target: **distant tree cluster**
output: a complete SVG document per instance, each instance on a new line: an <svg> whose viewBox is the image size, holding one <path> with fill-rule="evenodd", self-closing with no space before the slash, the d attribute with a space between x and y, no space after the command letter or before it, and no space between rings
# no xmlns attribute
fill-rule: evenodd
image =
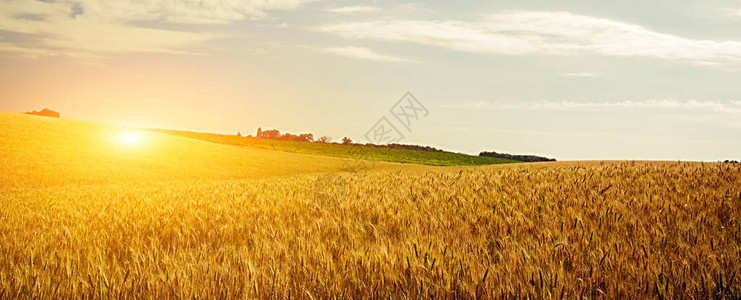
<svg viewBox="0 0 741 300"><path fill-rule="evenodd" d="M257 133L257 138L269 139L291 141L312 142L314 141L314 137L312 133L296 134L286 133L282 134L277 130L263 130L259 127ZM325 136L321 138L326 138Z"/></svg>
<svg viewBox="0 0 741 300"><path fill-rule="evenodd" d="M60 113L50 109L46 108L43 109L39 111L31 111L23 113L25 114L41 116L50 117L60 118Z"/></svg>
<svg viewBox="0 0 741 300"><path fill-rule="evenodd" d="M515 155L503 153L498 153L493 151L491 152L480 152L479 156L491 157L498 158L514 160L524 162L535 162L552 161L556 161L556 159L543 157L539 156L529 155Z"/></svg>
<svg viewBox="0 0 741 300"><path fill-rule="evenodd" d="M738 164L739 162L740 161L732 160L726 160L722 162L725 163L729 163Z"/></svg>
<svg viewBox="0 0 741 300"><path fill-rule="evenodd" d="M262 128L257 128L256 138L279 140L294 141L325 143L331 143L331 138L327 136L322 136L314 140L313 134L309 133L294 135L296 134L286 133L281 134L279 130L272 129L270 130L262 130ZM445 152L447 151L428 146L401 144L391 143L393 144L380 145L368 143L364 144L358 143L354 143L352 139L348 137L343 137L341 140L341 144L346 145L362 145L379 148L401 149L410 150L432 152Z"/></svg>

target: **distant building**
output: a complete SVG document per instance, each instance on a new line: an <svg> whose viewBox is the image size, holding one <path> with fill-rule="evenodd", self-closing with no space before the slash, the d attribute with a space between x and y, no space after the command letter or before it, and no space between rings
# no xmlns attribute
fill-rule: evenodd
<svg viewBox="0 0 741 300"><path fill-rule="evenodd" d="M60 113L47 108L45 108L40 111L33 111L23 113L25 114L41 116L50 117L60 118Z"/></svg>

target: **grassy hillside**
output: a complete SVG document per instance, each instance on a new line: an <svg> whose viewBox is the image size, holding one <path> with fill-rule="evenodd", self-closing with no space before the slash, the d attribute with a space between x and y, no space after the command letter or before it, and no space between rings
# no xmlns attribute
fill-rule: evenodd
<svg viewBox="0 0 741 300"><path fill-rule="evenodd" d="M152 130L154 131L216 143L244 147L278 150L283 151L336 157L357 158L372 160L442 166L479 165L510 163L520 163L517 161L497 158L476 156L458 153L444 152L431 152L402 149L391 149L371 147L362 145L349 145L325 143L316 143L276 140L207 133L167 130Z"/></svg>
<svg viewBox="0 0 741 300"><path fill-rule="evenodd" d="M239 148L149 132L135 131L140 138L121 128L88 123L0 113L0 280L0 298L52 299L133 298L149 299L386 298L557 298L694 299L741 298L741 167L737 164L630 162L567 162L461 167L436 167L382 163L369 174L319 173L341 169L339 159L259 149Z"/></svg>
<svg viewBox="0 0 741 300"><path fill-rule="evenodd" d="M0 186L57 185L73 183L80 184L148 182L166 180L214 179L225 178L251 178L297 174L311 172L327 172L342 171L344 163L341 159L291 153L262 149L232 147L143 130L136 130L78 121L0 112L0 166ZM378 170L401 167L382 163L375 166ZM135 141L126 141L133 137Z"/></svg>

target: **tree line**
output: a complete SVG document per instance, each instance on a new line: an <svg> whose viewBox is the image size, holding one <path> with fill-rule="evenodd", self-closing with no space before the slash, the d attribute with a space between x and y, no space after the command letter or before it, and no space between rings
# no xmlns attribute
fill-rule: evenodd
<svg viewBox="0 0 741 300"><path fill-rule="evenodd" d="M538 156L532 155L515 155L504 153L498 153L493 151L491 152L481 152L478 156L482 156L498 158L514 160L524 162L535 162L552 161L556 161L556 159Z"/></svg>
<svg viewBox="0 0 741 300"><path fill-rule="evenodd" d="M290 133L282 133L277 129L262 130L262 128L258 128L256 138L289 141L308 142L325 143L331 143L332 139L327 136L321 136L315 140L313 133L292 134ZM360 143L354 143L350 137L343 137L340 144L349 145L361 145L378 148L401 149L408 150L432 152L449 152L429 146L402 144L396 144L396 143L381 145L369 143L364 144ZM532 155L516 155L493 152L491 152L481 152L479 156L499 158L525 162L557 161L556 159ZM241 136L241 133L237 135Z"/></svg>
<svg viewBox="0 0 741 300"><path fill-rule="evenodd" d="M273 129L267 130L262 130L262 128L258 128L256 136L257 138L277 140L292 141L307 142L330 143L332 139L327 136L321 136L315 140L313 134L309 133L298 134L282 133L278 130ZM340 144L349 145L362 145L380 148L401 149L421 151L432 152L445 152L447 151L428 146L400 144L392 144L380 145L369 143L364 144L358 143L354 143L350 137L343 137ZM240 132L237 136L241 136Z"/></svg>
<svg viewBox="0 0 741 300"><path fill-rule="evenodd" d="M315 139L313 133L307 133L297 134L285 133L281 134L279 130L272 129L268 130L262 130L262 128L257 128L256 138L279 140L289 141L310 142L327 143L331 143L332 138L327 136L322 136ZM352 140L345 136L342 140L342 144L351 144ZM238 136L242 136L239 133Z"/></svg>

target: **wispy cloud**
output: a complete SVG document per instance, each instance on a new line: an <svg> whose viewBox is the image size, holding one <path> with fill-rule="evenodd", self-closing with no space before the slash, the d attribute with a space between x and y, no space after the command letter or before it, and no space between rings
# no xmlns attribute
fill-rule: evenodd
<svg viewBox="0 0 741 300"><path fill-rule="evenodd" d="M598 77L599 75L595 73L589 72L571 72L569 73L565 73L561 74L561 76L566 77L583 77L587 78Z"/></svg>
<svg viewBox="0 0 741 300"><path fill-rule="evenodd" d="M31 48L18 46L11 43L6 43L2 42L0 45L0 52L4 53L9 54L15 57L30 58L35 58L47 56L55 56L59 53L43 49Z"/></svg>
<svg viewBox="0 0 741 300"><path fill-rule="evenodd" d="M555 101L546 101L527 103L497 102L490 102L482 101L466 103L447 105L448 108L471 109L480 109L485 108L505 110L596 110L619 109L667 109L690 110L702 110L720 112L737 113L741 113L741 101L700 101L696 100L680 101L671 99L660 99L640 101L593 102Z"/></svg>
<svg viewBox="0 0 741 300"><path fill-rule="evenodd" d="M4 1L0 13L0 30L24 34L36 39L32 45L15 44L16 49L4 48L22 52L23 48L35 50L25 52L41 55L45 52L85 51L96 52L182 52L184 47L220 36L206 31L182 30L155 28L150 24L223 24L246 19L259 19L267 17L266 11L295 8L307 0L260 0L240 1L222 0L138 1L132 0L110 1L82 0L78 1L66 0L58 0L53 2L31 1ZM149 26L137 25L143 22L150 22Z"/></svg>
<svg viewBox="0 0 741 300"><path fill-rule="evenodd" d="M526 55L531 54L564 55L593 54L597 55L631 57L646 57L664 59L682 60L705 64L741 63L741 41L729 41L701 40L656 32L644 27L623 22L563 12L503 11L474 22L452 20L430 21L388 20L364 22L351 22L318 26L315 30L353 39L368 39L409 42L446 48L458 51L507 55Z"/></svg>
<svg viewBox="0 0 741 300"><path fill-rule="evenodd" d="M327 11L337 13L354 13L369 12L381 10L377 7L361 5L356 5L354 6L349 6L333 8L327 9Z"/></svg>
<svg viewBox="0 0 741 300"><path fill-rule="evenodd" d="M375 61L394 62L415 62L412 60L395 56L380 54L370 49L363 47L358 47L349 46L345 47L340 47L318 48L314 49L324 52L331 53L343 56L359 59L371 60Z"/></svg>

